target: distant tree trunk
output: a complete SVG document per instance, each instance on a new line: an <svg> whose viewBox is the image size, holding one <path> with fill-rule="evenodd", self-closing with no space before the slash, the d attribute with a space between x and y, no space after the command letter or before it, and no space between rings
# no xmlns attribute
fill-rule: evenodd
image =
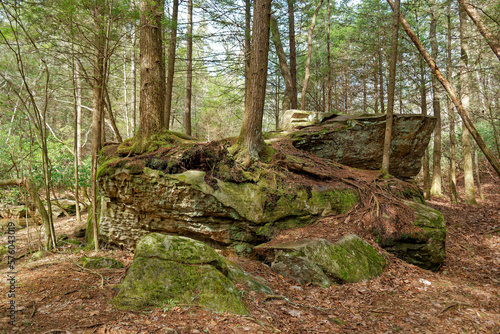
<svg viewBox="0 0 500 334"><path fill-rule="evenodd" d="M81 224L80 200L79 197L79 172L80 158L81 136L81 84L79 74L75 67L74 50L74 40L72 35L72 54L73 54L71 63L73 90L74 112L74 144L73 149L75 157L74 158L74 188L75 204L77 220L77 225Z"/></svg>
<svg viewBox="0 0 500 334"><path fill-rule="evenodd" d="M294 6L295 0L287 0L288 7L289 29L289 38L290 60L290 73L292 81L292 90L291 97L292 95L291 105L291 109L298 109L298 103L297 96L298 92L297 87L297 73L296 56L295 33L295 29Z"/></svg>
<svg viewBox="0 0 500 334"><path fill-rule="evenodd" d="M135 132L137 128L137 100L136 96L137 92L136 57L136 28L134 25L132 33L132 58L131 63L132 85L132 93L131 97L132 103L132 122L133 132Z"/></svg>
<svg viewBox="0 0 500 334"><path fill-rule="evenodd" d="M307 90L308 82L310 78L310 66L312 51L312 36L315 25L315 22L320 8L324 0L320 0L313 15L312 20L311 26L309 30L308 37L308 50L305 68L305 76L301 96L301 110L305 110L306 94Z"/></svg>
<svg viewBox="0 0 500 334"><path fill-rule="evenodd" d="M103 93L105 80L104 61L104 36L102 32L103 3L98 3L94 10L94 21L96 34L94 44L93 92L92 134L92 149L91 180L91 194L92 208L93 234L95 251L99 251L97 207L97 182L97 173L98 153L102 146L102 137L103 111L104 105Z"/></svg>
<svg viewBox="0 0 500 334"><path fill-rule="evenodd" d="M328 23L327 28L327 69L328 73L327 80L328 84L327 95L327 103L326 112L331 112L331 65L330 42L330 37L331 21L330 0L327 0ZM364 92L363 109L366 113L366 82L367 81L363 80L364 87L363 94Z"/></svg>
<svg viewBox="0 0 500 334"><path fill-rule="evenodd" d="M245 165L249 166L253 161L261 159L266 147L262 135L262 123L265 100L265 94L267 79L268 56L269 48L270 26L271 0L256 0L254 4L252 36L251 55L251 70L250 89L248 98L245 102L245 110L243 118L243 122L239 137L232 149L233 153L238 153L244 157Z"/></svg>
<svg viewBox="0 0 500 334"><path fill-rule="evenodd" d="M168 52L167 61L167 76L165 98L164 124L167 129L169 129L171 114L172 97L175 65L176 48L178 19L178 14L179 0L173 0L172 10L172 14L170 30L170 36Z"/></svg>
<svg viewBox="0 0 500 334"><path fill-rule="evenodd" d="M115 140L119 143L123 142L123 140L119 132L114 116L111 105L111 101L110 99L108 90L106 84L104 87L104 99L105 97L104 103L105 101L104 106L105 106L107 111L108 111L109 121L110 124L114 134Z"/></svg>
<svg viewBox="0 0 500 334"><path fill-rule="evenodd" d="M292 109L293 89L293 84L291 75L287 63L286 56L281 40L280 34L278 28L278 23L276 18L271 14L270 30L271 28L271 38L275 46L276 52L278 56L281 73L284 79L285 85L285 91L282 104L282 110L284 111Z"/></svg>
<svg viewBox="0 0 500 334"><path fill-rule="evenodd" d="M500 164L486 145L484 141L478 132L470 118L468 111L463 106L453 87L442 74L432 57L430 56L401 13L400 14L400 21L406 32L428 64L431 70L436 76L446 90L450 98L453 102L466 127L471 133L483 153L486 157L497 174L500 176ZM392 0L387 0L391 7L395 7Z"/></svg>
<svg viewBox="0 0 500 334"><path fill-rule="evenodd" d="M193 35L193 4L192 0L188 0L188 10L187 29L187 33L186 37L187 41L187 55L186 66L187 70L186 77L186 90L184 108L184 121L185 133L189 136L191 136L192 129L191 128L191 111L192 103L191 105L192 89L192 71Z"/></svg>
<svg viewBox="0 0 500 334"><path fill-rule="evenodd" d="M441 181L442 177L441 172L441 110L440 101L439 84L435 75L432 75L433 106L434 114L436 118L436 125L434 131L433 165L431 192L431 196L442 196L442 188ZM433 59L437 59L438 51L438 45L436 36L437 16L434 0L429 1L431 12L431 19L429 36L431 44L431 55Z"/></svg>
<svg viewBox="0 0 500 334"><path fill-rule="evenodd" d="M478 155L478 148L474 149L474 162L476 174L477 187L478 191L479 198L482 200L484 200L484 195L482 191L482 187L480 179L480 169Z"/></svg>
<svg viewBox="0 0 500 334"><path fill-rule="evenodd" d="M139 147L142 149L147 140L154 134L161 130L164 125L165 87L165 70L163 58L162 41L162 28L161 24L164 5L164 0L141 0L139 4L141 26L140 31L140 58L141 62L140 71L140 101L139 105L140 117L140 122L138 134Z"/></svg>
<svg viewBox="0 0 500 334"><path fill-rule="evenodd" d="M392 41L391 42L390 68L389 73L388 96L388 106L387 111L385 135L381 173L385 175L389 173L390 150L391 146L393 118L394 102L394 98L396 70L398 52L397 48L398 44L399 16L400 0L396 0L393 16Z"/></svg>
<svg viewBox="0 0 500 334"><path fill-rule="evenodd" d="M460 67L461 89L461 101L464 109L469 110L469 85L468 60L469 48L467 40L467 15L463 7L460 5L460 40L461 50ZM469 204L476 204L473 171L472 148L471 138L469 130L464 123L462 131L462 142L464 162L465 201Z"/></svg>
<svg viewBox="0 0 500 334"><path fill-rule="evenodd" d="M373 70L374 70L373 74L374 92L374 113L377 114L378 114L379 108L378 109L379 103L378 85L377 60L377 54L375 54L374 59L374 65Z"/></svg>
<svg viewBox="0 0 500 334"><path fill-rule="evenodd" d="M498 39L491 33L487 26L483 23L481 18L479 14L474 7L474 6L464 0L459 0L460 7L463 7L476 26L487 42L490 47L500 61L500 43Z"/></svg>
<svg viewBox="0 0 500 334"><path fill-rule="evenodd" d="M455 119L455 115L453 106L450 100L447 98L447 103L448 111L450 122L450 167L449 171L450 187L450 192L451 202L455 204L458 203L457 185L456 178L456 150ZM451 18L451 0L448 0L447 15L447 37L448 41L447 48L447 72L448 80L452 81L452 58L451 53L452 49Z"/></svg>
<svg viewBox="0 0 500 334"><path fill-rule="evenodd" d="M384 78L383 71L383 62L382 57L381 44L378 49L378 61L379 81L379 87L380 105L381 113L384 114L385 112L384 91L383 76ZM379 38L379 44L380 42L380 36Z"/></svg>

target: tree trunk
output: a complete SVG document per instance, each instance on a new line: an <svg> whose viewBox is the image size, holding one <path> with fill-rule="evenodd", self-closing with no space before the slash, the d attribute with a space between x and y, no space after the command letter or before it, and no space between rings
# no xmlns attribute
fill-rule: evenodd
<svg viewBox="0 0 500 334"><path fill-rule="evenodd" d="M280 34L278 28L278 23L276 18L271 14L270 30L271 28L271 37L276 49L276 52L278 56L281 73L284 79L285 85L285 91L282 104L282 108L283 112L287 110L292 109L293 91L293 83L290 71L287 64L286 55L281 41Z"/></svg>
<svg viewBox="0 0 500 334"><path fill-rule="evenodd" d="M463 7L460 5L460 12L459 16L460 20L460 35L461 55L460 62L461 94L461 100L464 109L469 110L470 90L469 84L470 82L468 64L468 60L469 48L467 40L467 15ZM472 151L472 145L469 131L464 122L462 133L462 141L464 164L465 201L469 204L476 204L474 184Z"/></svg>
<svg viewBox="0 0 500 334"><path fill-rule="evenodd" d="M328 71L327 78L327 93L326 112L331 112L331 65L330 42L330 37L331 21L330 0L327 0L328 25L327 26L327 70ZM363 80L364 87L363 94L364 92L363 108L364 114L366 111L366 82L367 81Z"/></svg>
<svg viewBox="0 0 500 334"><path fill-rule="evenodd" d="M251 0L245 0L245 37L244 41L245 69L245 106L248 99L249 99L250 86L251 78L250 59L251 55Z"/></svg>
<svg viewBox="0 0 500 334"><path fill-rule="evenodd" d="M251 67L250 89L248 93L248 98L245 102L245 110L243 118L243 122L239 137L232 149L233 153L239 152L244 157L246 167L256 160L260 160L263 156L266 146L262 137L262 123L265 100L265 94L267 79L268 56L269 48L270 26L271 0L256 0L254 4L253 21L251 53Z"/></svg>
<svg viewBox="0 0 500 334"><path fill-rule="evenodd" d="M132 84L132 97L131 95L132 103L132 121L133 133L135 133L137 126L137 82L136 59L136 28L134 25L132 35L132 58L131 62Z"/></svg>
<svg viewBox="0 0 500 334"><path fill-rule="evenodd" d="M453 106L450 100L447 98L447 106L450 122L450 167L449 171L450 187L450 195L452 203L457 204L458 200L456 176L456 155L455 120L455 115ZM451 58L452 49L451 18L451 0L448 0L447 15L447 36L448 40L447 55L448 56L447 63L447 72L448 80L452 80L452 56Z"/></svg>
<svg viewBox="0 0 500 334"><path fill-rule="evenodd" d="M393 23L391 47L388 92L388 106L387 111L385 135L381 173L385 175L389 173L390 150L391 146L394 103L394 97L396 73L396 69L398 52L397 48L398 44L399 16L400 0L396 0L393 16Z"/></svg>
<svg viewBox="0 0 500 334"><path fill-rule="evenodd" d="M476 142L496 172L500 177L500 165L496 158L493 155L478 132L470 118L467 109L465 109L452 86L442 74L435 62L425 49L401 13L400 14L400 21L409 37L417 48L428 64L431 70L436 76L446 90L449 96L453 102L466 127L470 131ZM392 0L387 0L391 7L395 7Z"/></svg>
<svg viewBox="0 0 500 334"><path fill-rule="evenodd" d="M108 112L109 122L113 131L115 139L118 143L122 143L124 141L123 140L119 132L114 116L111 105L111 103L107 87L105 84L104 89L104 94L105 102L104 104Z"/></svg>
<svg viewBox="0 0 500 334"><path fill-rule="evenodd" d="M161 24L164 5L164 0L141 0L139 4L141 26L140 31L140 102L139 100L140 122L138 134L138 143L141 150L148 139L154 134L161 130L164 125L165 91L165 64L163 60L162 39L162 28Z"/></svg>
<svg viewBox="0 0 500 334"><path fill-rule="evenodd" d="M460 6L464 8L464 9L468 15L472 20L476 26L487 42L490 47L500 61L500 43L498 39L490 32L487 26L483 23L481 18L479 14L474 7L474 6L464 0L458 0Z"/></svg>
<svg viewBox="0 0 500 334"><path fill-rule="evenodd" d="M297 87L297 73L296 56L295 33L295 29L294 6L295 0L287 0L288 7L289 29L289 38L290 60L290 73L292 80L291 109L298 109L298 103L297 96L298 92Z"/></svg>
<svg viewBox="0 0 500 334"><path fill-rule="evenodd" d="M97 202L97 173L98 153L102 147L101 136L102 138L103 96L103 88L105 80L104 75L104 36L102 32L102 22L103 12L102 3L98 3L94 10L94 22L96 34L94 44L94 51L93 102L92 125L92 144L91 185L92 215L94 237L94 243L95 251L99 251L97 212L95 203Z"/></svg>
<svg viewBox="0 0 500 334"><path fill-rule="evenodd" d="M374 113L377 114L378 114L379 108L379 103L378 84L377 64L377 52L374 57L374 65L373 70L374 70L373 74L374 92Z"/></svg>
<svg viewBox="0 0 500 334"><path fill-rule="evenodd" d="M184 108L184 121L185 133L189 136L191 136L192 129L191 128L191 110L192 106L191 102L192 94L192 71L193 35L193 5L192 0L188 0L188 10L187 29L187 33L186 37L187 41L187 55L186 66L187 70L186 77L186 90Z"/></svg>
<svg viewBox="0 0 500 334"><path fill-rule="evenodd" d="M436 125L434 131L433 163L433 167L431 191L431 196L442 196L441 173L441 114L440 97L438 80L435 75L432 75L433 108L434 114L436 118ZM437 59L438 51L438 45L436 36L437 16L434 0L430 0L431 17L430 30L429 34L431 45L431 55L433 59Z"/></svg>
<svg viewBox="0 0 500 334"><path fill-rule="evenodd" d="M170 32L170 36L168 53L167 60L167 68L168 68L166 85L165 100L164 125L168 130L171 116L172 97L175 65L176 47L177 37L178 15L179 0L173 0L172 14Z"/></svg>
<svg viewBox="0 0 500 334"><path fill-rule="evenodd" d="M313 15L312 20L311 26L309 30L308 37L308 50L305 68L305 76L301 96L301 110L305 110L306 95L308 83L310 76L310 66L312 51L312 37L316 19L320 8L324 0L320 0Z"/></svg>

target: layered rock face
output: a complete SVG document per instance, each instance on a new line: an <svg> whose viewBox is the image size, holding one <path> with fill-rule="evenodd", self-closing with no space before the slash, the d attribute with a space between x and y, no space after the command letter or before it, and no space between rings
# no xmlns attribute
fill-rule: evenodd
<svg viewBox="0 0 500 334"><path fill-rule="evenodd" d="M305 127L298 126L299 130L290 134L295 147L315 154L320 157L333 160L347 166L363 169L376 170L381 169L386 122L386 116L351 116L347 115L335 116L327 117L313 126L314 122L304 123L310 125ZM428 144L436 122L436 117L417 115L394 115L389 174L401 177L409 178L417 175L421 168L421 160ZM287 126L297 129L297 124L303 124L292 118L290 122L295 126ZM323 114L317 117L325 117Z"/></svg>
<svg viewBox="0 0 500 334"><path fill-rule="evenodd" d="M323 215L344 213L359 201L357 195L353 189L341 189L323 186L306 188L298 186L270 184L263 179L257 182L235 183L216 179L215 183L209 185L204 179L206 172L192 170L177 174L166 174L160 171L144 168L142 173L134 174L128 169L120 168L100 180L103 193L101 210L100 233L105 242L133 250L138 239L148 233L155 232L188 236L215 245L232 245L241 250L248 246L264 242L277 229L292 228L313 222Z"/></svg>

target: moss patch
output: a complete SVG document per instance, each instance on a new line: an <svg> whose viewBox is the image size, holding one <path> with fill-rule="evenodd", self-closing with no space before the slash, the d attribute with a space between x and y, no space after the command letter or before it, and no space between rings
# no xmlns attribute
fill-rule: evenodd
<svg viewBox="0 0 500 334"><path fill-rule="evenodd" d="M242 301L234 283L244 284L252 290L267 293L273 293L264 283L244 272L240 267L221 256L212 248L198 241L183 237L163 235L156 233L151 233L140 240L137 246L134 261L129 269L125 278L118 287L118 293L114 301L117 307L123 309L137 309L149 306L162 306L169 301L185 305L195 305L219 312L228 312L238 314L248 314L247 310Z"/></svg>
<svg viewBox="0 0 500 334"><path fill-rule="evenodd" d="M342 283L351 283L370 279L381 274L386 266L385 258L366 242L357 236L350 235L333 244L324 239L309 239L272 245L260 245L255 248L256 252L264 256L272 263L272 267L284 275L291 277L302 283L310 282L322 286L330 286L333 282Z"/></svg>

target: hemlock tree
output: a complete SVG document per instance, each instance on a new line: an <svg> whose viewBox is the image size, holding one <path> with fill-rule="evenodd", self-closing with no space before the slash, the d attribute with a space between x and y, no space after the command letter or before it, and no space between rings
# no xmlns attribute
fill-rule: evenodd
<svg viewBox="0 0 500 334"><path fill-rule="evenodd" d="M254 4L251 53L250 58L250 73L248 95L245 101L245 108L242 127L238 138L231 150L233 154L237 154L244 159L244 162L247 167L254 161L259 160L264 156L267 146L264 141L262 135L262 126L267 78L270 29L271 0L256 0Z"/></svg>
<svg viewBox="0 0 500 334"><path fill-rule="evenodd" d="M136 138L139 149L143 149L145 144L150 137L161 130L164 126L165 86L165 64L163 60L162 43L162 29L161 25L164 5L164 0L143 0L139 2L140 18L140 100L139 104L140 118L140 123Z"/></svg>
<svg viewBox="0 0 500 334"><path fill-rule="evenodd" d="M396 69L398 52L397 50L398 44L399 16L400 0L395 0L395 7L393 15L392 41L391 46L390 69L389 74L388 97L388 101L386 123L385 135L383 151L383 158L381 172L383 174L387 174L389 170L390 152L392 135L394 103L394 97L396 73Z"/></svg>

